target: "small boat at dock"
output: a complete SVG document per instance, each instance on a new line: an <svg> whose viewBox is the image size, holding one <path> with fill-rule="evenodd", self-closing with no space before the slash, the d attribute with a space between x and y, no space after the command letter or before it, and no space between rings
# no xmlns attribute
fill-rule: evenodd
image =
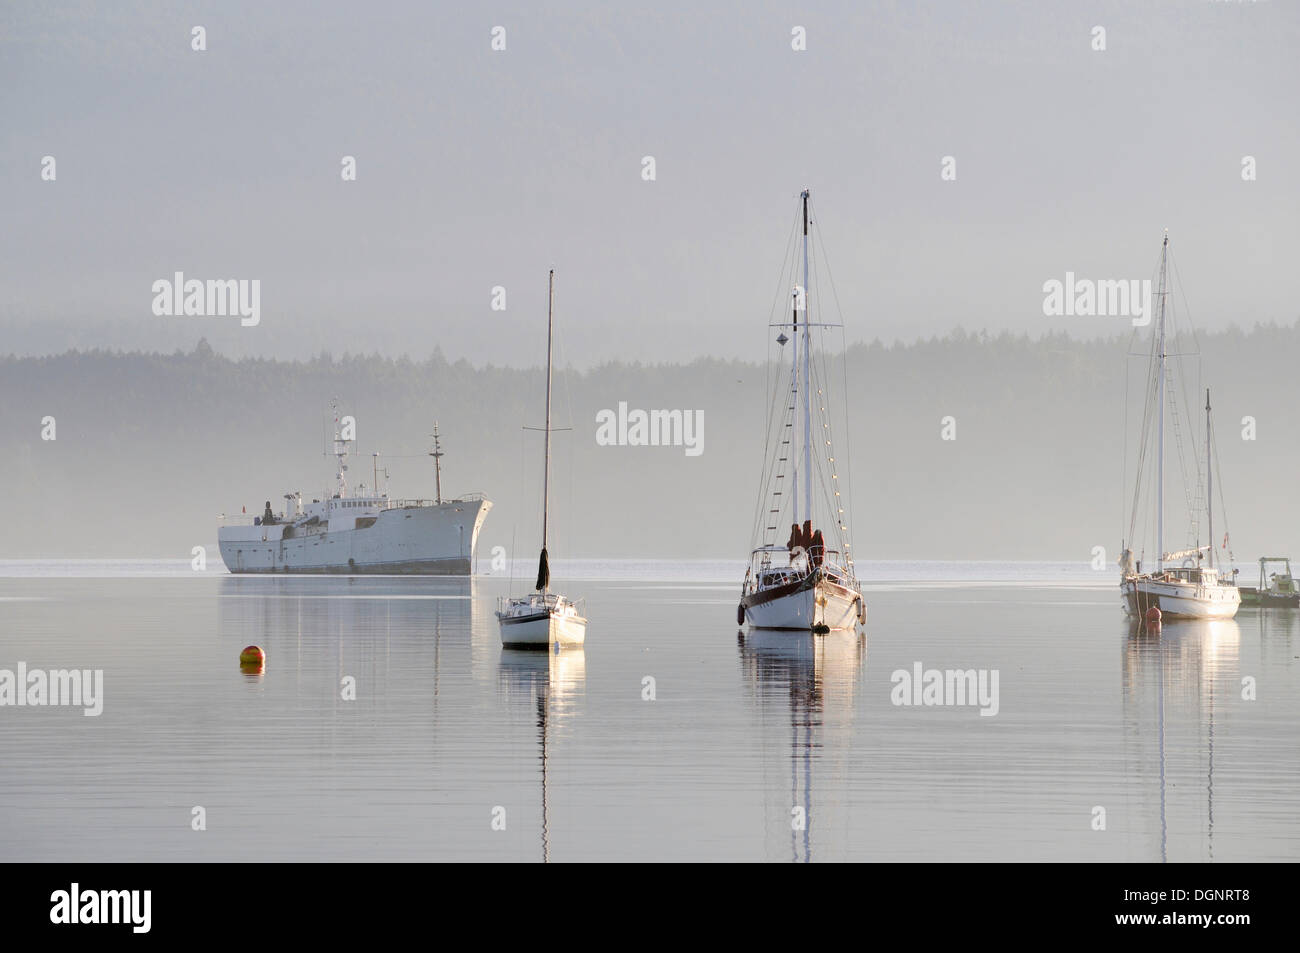
<svg viewBox="0 0 1300 953"><path fill-rule="evenodd" d="M1292 575L1289 557L1262 557L1259 561L1260 574L1258 587L1240 587L1242 604L1246 606L1253 606L1269 608L1300 608L1300 586ZM1269 566L1278 566L1279 570L1269 573Z"/></svg>

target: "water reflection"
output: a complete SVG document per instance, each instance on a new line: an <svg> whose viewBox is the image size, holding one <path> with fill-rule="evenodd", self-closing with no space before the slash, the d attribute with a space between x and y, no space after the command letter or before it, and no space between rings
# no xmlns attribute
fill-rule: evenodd
<svg viewBox="0 0 1300 953"><path fill-rule="evenodd" d="M502 649L499 668L500 682L512 704L529 703L536 729L540 770L541 838L542 863L549 862L550 845L548 777L556 736L562 736L564 724L582 693L585 679L585 655L581 648L561 649L557 644L551 652Z"/></svg>
<svg viewBox="0 0 1300 953"><path fill-rule="evenodd" d="M1296 647L1300 629L1300 610L1291 608L1256 608L1239 612L1237 620L1243 631L1259 635L1261 659L1266 663L1287 664L1300 653Z"/></svg>
<svg viewBox="0 0 1300 953"><path fill-rule="evenodd" d="M1169 862L1171 840L1177 849L1177 860L1214 860L1214 770L1216 721L1238 690L1240 626L1236 620L1169 622L1151 631L1139 624L1131 627L1124 642L1123 697L1126 772L1135 773L1142 793L1139 798L1153 842L1147 849L1148 858Z"/></svg>
<svg viewBox="0 0 1300 953"><path fill-rule="evenodd" d="M757 729L762 735L765 832L765 847L771 857L784 851L773 846L789 838L789 852L793 862L811 862L814 846L846 850L849 845L848 783L855 698L866 661L866 635L851 631L816 634L754 630L738 635L742 673L748 690L758 702L759 722ZM771 736L779 732L787 734L789 759L773 757L785 747Z"/></svg>
<svg viewBox="0 0 1300 953"><path fill-rule="evenodd" d="M415 672L431 672L430 692L437 699L443 674L456 675L471 669L476 643L464 636L473 629L475 613L475 581L466 577L280 576L230 575L219 580L218 625L220 639L236 654L244 645L259 644L266 652L266 670L277 675L292 673L298 680L328 661L337 674L370 679L368 696L376 697L398 676Z"/></svg>

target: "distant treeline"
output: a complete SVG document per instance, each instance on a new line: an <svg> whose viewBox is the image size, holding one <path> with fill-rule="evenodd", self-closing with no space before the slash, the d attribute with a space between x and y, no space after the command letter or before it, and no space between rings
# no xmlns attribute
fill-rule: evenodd
<svg viewBox="0 0 1300 953"><path fill-rule="evenodd" d="M323 455L331 398L357 420L358 451L349 470L353 483L372 483L376 450L393 496L430 497L434 490L428 435L438 421L444 450L444 491L483 490L496 503L481 540L481 555L498 545L528 553L537 545L541 437L522 428L542 423L543 371L474 366L462 361L323 355L305 362L223 358L202 341L190 353L71 352L51 357L0 357L0 450L9 479L0 556L187 556L192 546L213 544L218 513L256 510L294 489L316 498L330 485L332 460ZM1090 558L1095 545L1116 552L1130 485L1122 480L1126 452L1131 479L1134 418L1125 431L1125 397L1138 414L1144 360L1126 357L1131 341L957 333L904 345L855 345L845 355L850 445L843 451L857 558ZM556 374L556 426L574 428L555 436L555 556L745 556L750 542L764 441L769 369L750 363L703 358L681 365L614 363ZM1300 325L1200 335L1200 383L1214 387L1222 472L1234 549L1245 560L1264 550L1300 553L1300 509L1294 484L1300 450L1294 415L1300 396ZM692 457L682 447L599 446L596 415L622 403L633 409L703 411L703 453ZM1241 440L1239 421L1254 417L1257 439ZM942 420L955 417L956 440L941 440ZM47 417L54 418L54 440L41 439Z"/></svg>

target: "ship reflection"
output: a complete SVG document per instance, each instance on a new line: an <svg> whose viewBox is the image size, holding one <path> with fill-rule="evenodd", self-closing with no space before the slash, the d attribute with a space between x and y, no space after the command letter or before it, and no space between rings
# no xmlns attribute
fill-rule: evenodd
<svg viewBox="0 0 1300 953"><path fill-rule="evenodd" d="M1265 663L1286 663L1298 654L1296 649L1297 639L1300 634L1300 608L1247 608L1238 613L1237 620L1244 632L1257 633L1259 637L1261 660Z"/></svg>
<svg viewBox="0 0 1300 953"><path fill-rule="evenodd" d="M848 800L854 702L867 656L865 633L841 630L824 635L777 631L752 630L738 635L742 673L749 691L757 699L762 751L781 751L781 745L768 742L767 734L781 732L789 737L789 763L772 764L766 756L763 764L766 843L768 848L789 838L789 852L794 862L811 862L814 845L845 851L849 845ZM814 796L814 774L818 775L818 790Z"/></svg>
<svg viewBox="0 0 1300 953"><path fill-rule="evenodd" d="M1178 849L1178 860L1212 860L1214 847L1214 781L1216 720L1240 686L1237 680L1241 628L1236 620L1171 622L1151 631L1139 624L1130 626L1124 645L1123 672L1124 752L1127 771L1136 775L1143 791L1139 800L1154 842L1142 852L1169 862L1171 840ZM1191 849L1204 856L1180 856Z"/></svg>
<svg viewBox="0 0 1300 953"><path fill-rule="evenodd" d="M575 709L577 700L581 697L585 680L585 655L581 648L562 649L555 645L549 653L523 650L502 649L499 672L500 684L506 689L511 702L528 704L536 730L539 755L541 816L540 829L542 863L549 863L550 841L548 786L550 763L554 755L553 747L558 736L562 736L564 722Z"/></svg>
<svg viewBox="0 0 1300 953"><path fill-rule="evenodd" d="M381 694L386 681L416 672L432 672L432 693L436 699L442 671L452 674L467 671L481 649L474 640L475 590L473 579L463 577L281 576L231 575L220 580L218 607L218 635L235 655L244 645L257 644L267 652L266 672L277 675L320 670L324 659L334 659L340 673L370 678L371 698Z"/></svg>

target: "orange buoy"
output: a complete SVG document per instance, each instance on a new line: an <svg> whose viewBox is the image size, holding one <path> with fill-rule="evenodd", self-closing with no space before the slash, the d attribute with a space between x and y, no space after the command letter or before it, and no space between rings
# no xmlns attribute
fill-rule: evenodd
<svg viewBox="0 0 1300 953"><path fill-rule="evenodd" d="M241 667L246 666L255 666L259 667L265 664L265 653L259 646L251 645L244 648L240 654L240 661Z"/></svg>
<svg viewBox="0 0 1300 953"><path fill-rule="evenodd" d="M1156 605L1152 605L1145 611L1145 620L1149 623L1159 624L1163 615L1160 610Z"/></svg>

